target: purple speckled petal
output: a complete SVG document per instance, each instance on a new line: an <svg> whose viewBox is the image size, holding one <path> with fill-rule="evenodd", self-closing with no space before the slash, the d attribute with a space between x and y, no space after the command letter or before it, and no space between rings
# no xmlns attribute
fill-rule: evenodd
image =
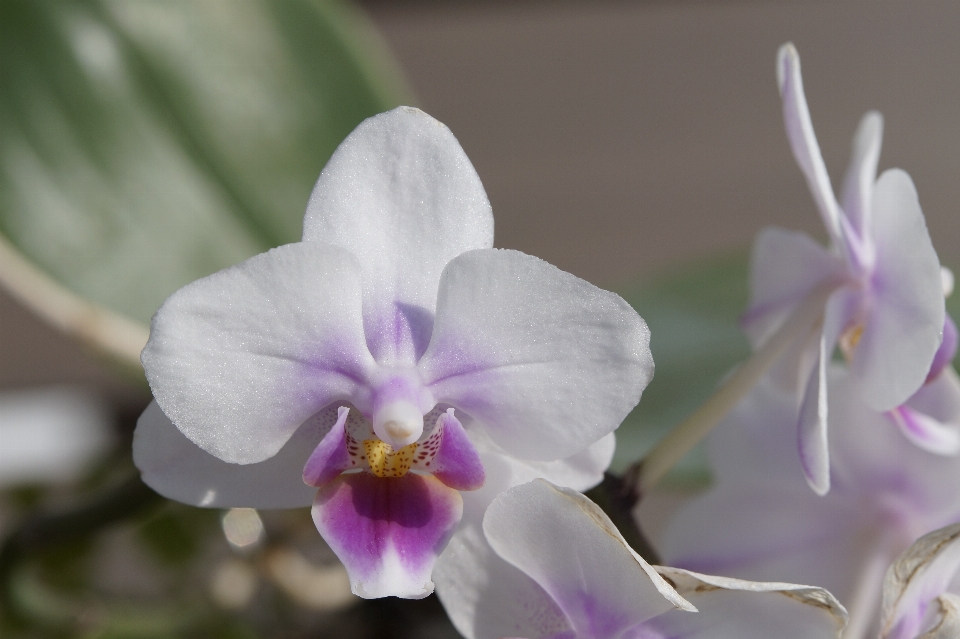
<svg viewBox="0 0 960 639"><path fill-rule="evenodd" d="M915 445L922 449L935 454L952 456L960 452L960 432L956 425L943 423L930 416L904 405L896 408L888 413L906 437Z"/></svg>
<svg viewBox="0 0 960 639"><path fill-rule="evenodd" d="M349 573L353 593L364 598L391 596L416 599L428 596L434 589L431 574L435 561L444 548L462 516L462 501L458 492L445 486L435 478L410 473L398 478L379 478L367 472L342 475L319 490L312 511L315 524L319 532L341 560Z"/></svg>
<svg viewBox="0 0 960 639"><path fill-rule="evenodd" d="M956 355L959 338L957 325L949 314L945 313L944 317L943 336L942 342L935 355L925 383L929 383L938 377L945 367L951 363Z"/></svg>
<svg viewBox="0 0 960 639"><path fill-rule="evenodd" d="M441 443L433 461L435 468L433 475L450 488L465 491L475 491L483 486L485 479L485 471L478 452L469 439L461 424L454 414L454 409L450 408L440 418L437 428L443 428Z"/></svg>
<svg viewBox="0 0 960 639"><path fill-rule="evenodd" d="M310 486L319 487L332 481L343 472L351 467L351 461L347 448L345 426L349 412L349 407L341 406L338 410L336 423L317 446L306 463L303 470L303 481Z"/></svg>

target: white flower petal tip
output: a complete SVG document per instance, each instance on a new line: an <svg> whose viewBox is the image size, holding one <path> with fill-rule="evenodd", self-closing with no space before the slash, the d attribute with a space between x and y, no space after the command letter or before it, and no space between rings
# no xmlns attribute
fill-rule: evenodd
<svg viewBox="0 0 960 639"><path fill-rule="evenodd" d="M431 575L435 561L447 543L462 515L462 501L458 491L449 488L433 477L411 474L400 477L381 478L365 472L342 475L319 489L313 508L313 519L318 530L343 563L349 573L353 593L364 598L377 598L387 596L415 599L426 597L434 591Z"/></svg>
<svg viewBox="0 0 960 639"><path fill-rule="evenodd" d="M880 638L885 639L945 639L960 636L960 622L957 592L950 592L960 571L960 524L954 524L924 535L910 546L888 570L884 582Z"/></svg>
<svg viewBox="0 0 960 639"><path fill-rule="evenodd" d="M483 529L488 543L500 557L523 572L540 586L564 613L579 637L616 638L625 630L666 611L677 608L694 612L694 606L680 595L648 564L631 550L610 520L595 504L575 491L558 487L541 478L501 493L490 505L484 518Z"/></svg>
<svg viewBox="0 0 960 639"><path fill-rule="evenodd" d="M783 106L784 123L793 154L807 181L829 235L835 242L839 242L842 236L841 223L841 211L835 197L816 137L805 96L800 66L799 54L792 43L786 43L779 49L777 59L777 78Z"/></svg>

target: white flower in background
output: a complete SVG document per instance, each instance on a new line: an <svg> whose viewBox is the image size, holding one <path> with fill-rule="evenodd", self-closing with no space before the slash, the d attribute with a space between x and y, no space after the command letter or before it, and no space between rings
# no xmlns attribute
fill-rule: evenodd
<svg viewBox="0 0 960 639"><path fill-rule="evenodd" d="M455 604L443 601L458 630L470 639L517 637L532 639L649 639L709 637L713 639L836 638L847 619L843 608L824 589L780 583L758 583L701 575L678 569L650 566L629 547L603 512L584 496L539 479L501 493L487 509L482 529L496 556L481 566L463 566L462 592Z"/></svg>
<svg viewBox="0 0 960 639"><path fill-rule="evenodd" d="M462 517L462 492L502 483L491 463L552 464L598 479L612 452L612 432L637 402L653 371L646 324L623 300L529 255L492 248L494 219L477 174L448 128L419 110L403 107L366 120L342 143L319 178L305 214L303 242L279 247L182 288L157 311L142 359L156 402L140 417L133 452L146 483L168 497L200 506L294 507L311 504L318 529L349 570L353 591L360 596L424 597L432 591L431 568Z"/></svg>
<svg viewBox="0 0 960 639"><path fill-rule="evenodd" d="M831 418L837 425L829 431L833 490L823 497L813 494L799 478L801 471L795 443L794 397L766 379L720 424L708 440L708 451L716 485L678 510L656 544L667 563L693 570L715 572L745 579L782 580L819 585L831 591L851 611L847 639L869 637L877 621L884 570L919 536L960 519L960 458L934 454L908 442L892 413L874 411L862 400L854 374L840 364L832 364L827 372ZM942 429L960 433L960 382L952 368L947 368L898 409L937 422Z"/></svg>
<svg viewBox="0 0 960 639"><path fill-rule="evenodd" d="M954 639L960 636L960 524L955 524L930 533L916 541L888 570L884 584L880 639Z"/></svg>
<svg viewBox="0 0 960 639"><path fill-rule="evenodd" d="M116 444L113 428L113 419L103 401L95 395L80 388L66 387L44 387L0 392L0 486L13 486L34 483L55 483L75 481Z"/></svg>
<svg viewBox="0 0 960 639"><path fill-rule="evenodd" d="M800 323L779 373L798 394L798 439L804 474L814 491L824 495L830 488L827 424L826 369L837 343L844 350L864 401L876 411L888 411L904 403L926 381L940 343L945 320L940 267L925 224L914 185L907 174L894 168L875 178L882 136L882 118L876 111L865 114L854 139L853 154L839 203L836 199L817 143L804 94L798 53L791 43L780 48L777 70L787 133L795 158L803 171L827 231L830 247L824 248L803 233L774 228L766 229L758 237L753 250L751 273L751 302L742 325L757 348L810 306L819 307L812 323ZM958 452L949 445L940 452L951 454ZM937 437L920 437L932 446Z"/></svg>

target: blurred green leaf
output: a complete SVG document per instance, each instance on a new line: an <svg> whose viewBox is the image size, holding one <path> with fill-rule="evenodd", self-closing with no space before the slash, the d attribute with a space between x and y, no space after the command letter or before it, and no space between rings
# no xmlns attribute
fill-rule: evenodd
<svg viewBox="0 0 960 639"><path fill-rule="evenodd" d="M651 348L656 366L654 379L647 388L640 403L617 431L617 450L612 467L613 471L620 472L643 455L671 428L694 410L711 395L720 379L735 365L750 354L749 344L738 328L738 319L747 304L747 253L741 252L706 260L639 283L624 290L622 294L647 322L651 332ZM701 483L709 477L702 445L689 454L667 477L668 482Z"/></svg>
<svg viewBox="0 0 960 639"><path fill-rule="evenodd" d="M411 100L371 28L351 6L329 0L79 0L6 0L0 4L0 233L34 264L76 294L146 324L163 299L183 284L279 244L299 240L303 212L311 187L336 145L364 118Z"/></svg>

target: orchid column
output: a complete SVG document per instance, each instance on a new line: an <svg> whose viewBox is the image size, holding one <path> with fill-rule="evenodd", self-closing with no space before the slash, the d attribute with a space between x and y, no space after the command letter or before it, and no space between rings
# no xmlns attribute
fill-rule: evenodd
<svg viewBox="0 0 960 639"><path fill-rule="evenodd" d="M355 594L420 598L432 592L431 568L463 515L461 493L484 486L486 472L477 447L529 462L556 462L600 447L612 452L610 435L637 402L653 371L646 323L621 299L527 254L492 249L493 221L488 200L476 173L448 128L417 109L402 107L366 120L342 143L319 178L306 211L303 242L279 247L182 288L157 311L142 359L156 402L141 417L134 443L135 460L147 483L166 496L201 506L293 507L312 503L317 528L348 568Z"/></svg>

